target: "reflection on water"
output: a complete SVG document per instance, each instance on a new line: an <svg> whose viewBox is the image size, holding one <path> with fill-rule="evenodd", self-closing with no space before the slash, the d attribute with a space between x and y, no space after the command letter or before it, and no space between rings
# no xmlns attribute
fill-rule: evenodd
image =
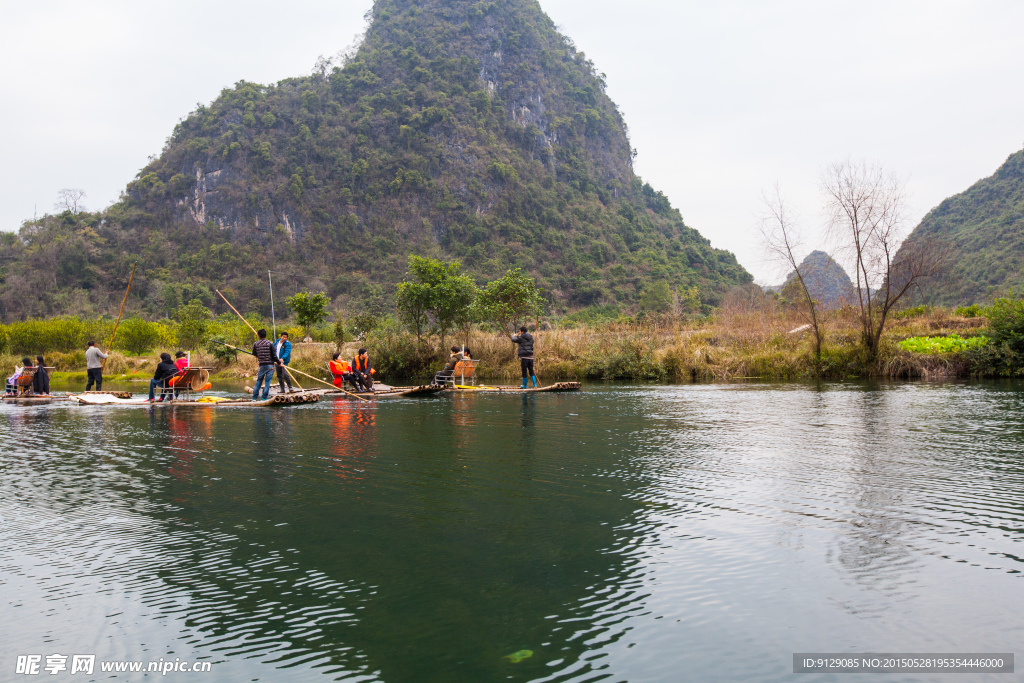
<svg viewBox="0 0 1024 683"><path fill-rule="evenodd" d="M8 607L0 627L0 670L12 670L17 653L96 653L100 659L208 658L218 680L381 680L385 681L787 679L793 651L1012 651L1021 637L1024 474L1020 385L909 385L785 385L600 388L573 395L472 395L371 403L343 400L279 410L215 410L176 406L138 408L0 407L0 587Z"/></svg>

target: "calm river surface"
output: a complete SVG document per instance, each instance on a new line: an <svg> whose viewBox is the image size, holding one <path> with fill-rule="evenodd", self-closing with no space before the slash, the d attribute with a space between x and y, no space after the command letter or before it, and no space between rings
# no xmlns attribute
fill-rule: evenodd
<svg viewBox="0 0 1024 683"><path fill-rule="evenodd" d="M211 674L168 673L166 680L269 681L527 681L791 680L793 652L1014 652L1024 634L1024 384L598 386L576 394L440 397L361 404L343 400L277 410L206 409L191 407L0 407L0 680L34 679L14 674L18 654L97 654L97 660L206 660ZM871 680L953 680L936 674L871 675ZM861 680L866 677L799 675L799 681ZM956 679L1011 681L1016 676L990 675ZM45 680L87 680L66 671Z"/></svg>

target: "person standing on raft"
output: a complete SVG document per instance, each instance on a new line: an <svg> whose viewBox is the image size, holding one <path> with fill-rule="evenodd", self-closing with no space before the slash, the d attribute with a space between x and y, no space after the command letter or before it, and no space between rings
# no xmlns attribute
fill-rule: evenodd
<svg viewBox="0 0 1024 683"><path fill-rule="evenodd" d="M87 369L88 381L85 391L90 391L95 382L96 391L102 391L102 360L107 358L109 355L102 352L96 347L95 341L91 340L87 343L88 348L85 354L87 363Z"/></svg>
<svg viewBox="0 0 1024 683"><path fill-rule="evenodd" d="M280 367L281 363L275 352L274 344L266 338L267 334L266 330L261 328L257 331L258 339L253 346L253 353L259 364L259 368L253 393L253 401L260 400L268 400L270 388L274 373L275 365ZM262 399L258 398L262 386Z"/></svg>
<svg viewBox="0 0 1024 683"><path fill-rule="evenodd" d="M285 393L285 386L287 382L287 391L293 391L292 381L286 366L290 364L292 346L288 338L288 332L282 332L278 340L275 344L275 352L280 362L277 368L276 375L279 385L281 393Z"/></svg>
<svg viewBox="0 0 1024 683"><path fill-rule="evenodd" d="M511 342L518 345L517 354L520 360L522 375L522 388L527 389L528 377L532 379L534 388L538 386L534 368L534 337L528 333L526 326L521 326L519 335L511 337Z"/></svg>

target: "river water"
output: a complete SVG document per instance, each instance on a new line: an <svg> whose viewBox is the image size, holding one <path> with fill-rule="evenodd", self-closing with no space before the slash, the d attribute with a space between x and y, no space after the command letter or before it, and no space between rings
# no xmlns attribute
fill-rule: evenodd
<svg viewBox="0 0 1024 683"><path fill-rule="evenodd" d="M14 680L17 654L94 654L102 660L210 661L211 674L168 673L167 680L282 681L546 681L791 680L793 652L1013 652L1024 636L1024 383L788 385L588 386L577 394L453 396L359 404L347 399L285 409L207 409L192 407L0 407L0 680ZM872 680L948 680L937 674L872 675ZM848 680L841 676L801 675L798 680ZM46 680L87 680L65 671Z"/></svg>

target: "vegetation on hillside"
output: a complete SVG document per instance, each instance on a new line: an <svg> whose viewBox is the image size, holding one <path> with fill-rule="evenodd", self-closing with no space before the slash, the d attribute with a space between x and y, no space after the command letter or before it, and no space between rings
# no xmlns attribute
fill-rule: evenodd
<svg viewBox="0 0 1024 683"><path fill-rule="evenodd" d="M925 298L928 302L946 306L987 302L1013 288L1021 291L1024 287L1024 151L1017 151L1009 156L1005 162L992 176L980 180L965 191L946 199L928 213L907 239L904 250L924 239L939 238L950 243L952 258L942 278L927 290Z"/></svg>
<svg viewBox="0 0 1024 683"><path fill-rule="evenodd" d="M0 314L5 319L60 313L105 311L121 293L131 261L140 261L129 309L159 318L194 299L220 311L209 290L220 288L244 311L270 315L266 270L281 271L281 298L301 290L326 291L335 306L353 313L385 313L411 254L459 259L479 286L518 266L538 280L554 310L599 305L632 306L646 292L657 291L662 300L697 297L706 313L730 287L752 279L730 253L718 250L685 222L664 196L632 173L633 150L621 114L606 94L603 78L532 0L377 0L364 42L341 65L321 61L312 74L267 86L242 81L177 124L162 153L139 172L116 205L100 213L78 212L77 207L25 224L17 235L2 235L5 259L0 262Z"/></svg>

